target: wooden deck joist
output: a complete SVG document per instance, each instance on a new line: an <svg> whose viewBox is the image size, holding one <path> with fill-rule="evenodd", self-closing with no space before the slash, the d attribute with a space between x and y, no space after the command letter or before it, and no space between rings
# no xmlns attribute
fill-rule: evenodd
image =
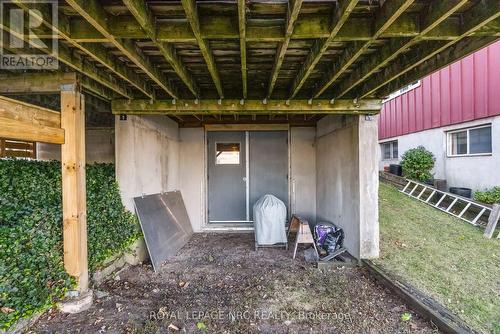
<svg viewBox="0 0 500 334"><path fill-rule="evenodd" d="M289 94L290 98L294 98L305 82L319 61L326 51L330 43L332 42L348 19L350 14L357 4L359 0L347 0L341 2L335 10L331 30L326 40L319 40L315 42L309 54L294 80Z"/></svg>
<svg viewBox="0 0 500 334"><path fill-rule="evenodd" d="M58 144L64 143L65 138L64 131L61 127L61 122L60 113L55 111L44 108L2 96L0 96L0 137L10 139L42 142Z"/></svg>
<svg viewBox="0 0 500 334"><path fill-rule="evenodd" d="M203 39L201 35L199 15L198 14L196 0L181 0L186 16L196 40L207 66L220 98L224 98L224 95L221 82L213 54L208 43Z"/></svg>
<svg viewBox="0 0 500 334"><path fill-rule="evenodd" d="M361 86L356 95L362 98L373 95L378 90L392 81L449 48L463 39L491 23L495 26L500 27L500 2L495 0L483 0L470 10L462 14L460 33L456 38L450 41L442 41L437 43L429 44L422 48L417 48L413 51L407 53L378 73L372 78ZM447 65L453 61L451 59L446 62ZM426 75L423 72L420 78ZM493 41L499 38L497 36ZM460 59L455 57L455 60Z"/></svg>
<svg viewBox="0 0 500 334"><path fill-rule="evenodd" d="M375 15L373 23L374 31L372 38L365 42L354 43L354 45L346 48L336 62L334 62L319 88L313 96L314 98L318 97L343 74L353 63L357 61L380 36L388 28L396 21L415 0L387 0Z"/></svg>
<svg viewBox="0 0 500 334"><path fill-rule="evenodd" d="M375 114L379 112L381 107L381 100L377 99L363 100L356 101L339 99L334 101L328 100L293 100L289 101L285 100L270 100L266 102L259 100L201 100L197 101L189 100L158 100L154 102L147 100L116 100L112 101L112 112L115 114L154 114L177 115L203 114L207 115L228 114L236 113L241 114L346 114Z"/></svg>
<svg viewBox="0 0 500 334"><path fill-rule="evenodd" d="M129 40L124 40L117 38L109 31L108 24L108 15L104 10L101 3L97 0L91 0L87 1L81 0L67 0L67 3L77 12L83 17L111 43L127 57L132 62L142 70L151 79L171 96L174 98L178 98L175 88L171 86L166 77L153 66L148 58L144 56L140 50L135 45L133 41Z"/></svg>
<svg viewBox="0 0 500 334"><path fill-rule="evenodd" d="M469 1L467 0L455 0L453 1L441 1L433 3L422 15L420 21L422 22L420 28L420 34L412 38L407 39L403 38L388 44L380 50L358 66L354 73L351 74L338 85L335 90L334 98L339 98L343 96L357 85L367 79L368 77L382 68L391 61L414 45L421 41L423 36L431 31L443 22Z"/></svg>
<svg viewBox="0 0 500 334"><path fill-rule="evenodd" d="M144 31L146 32L147 38L151 39L157 46L162 54L177 74L195 97L199 97L199 89L191 76L186 70L173 47L165 42L158 41L156 34L155 20L145 2L140 0L123 0L124 3L138 22Z"/></svg>
<svg viewBox="0 0 500 334"><path fill-rule="evenodd" d="M246 7L245 0L238 0L238 22L239 28L240 50L241 73L242 79L242 95L243 99L246 99L248 90L247 87L247 67L246 44Z"/></svg>
<svg viewBox="0 0 500 334"><path fill-rule="evenodd" d="M60 15L58 19L58 25L54 26L51 22L47 20L49 9L47 8L48 4L38 3L28 3L22 0L12 0L17 6L25 10L33 10L31 14L47 28L55 33L73 46L79 49L88 55L93 59L106 67L120 78L127 81L136 88L148 97L152 98L154 94L152 87L134 71L126 66L114 56L103 46L99 44L77 41L71 37L69 20L66 16Z"/></svg>
<svg viewBox="0 0 500 334"><path fill-rule="evenodd" d="M269 99L271 97L277 78L285 57L288 46L289 45L296 21L298 17L302 4L303 0L294 0L288 10L287 15L286 23L285 36L284 41L279 44L278 50L276 54L274 64L271 73L270 84L269 82L268 89L267 98Z"/></svg>

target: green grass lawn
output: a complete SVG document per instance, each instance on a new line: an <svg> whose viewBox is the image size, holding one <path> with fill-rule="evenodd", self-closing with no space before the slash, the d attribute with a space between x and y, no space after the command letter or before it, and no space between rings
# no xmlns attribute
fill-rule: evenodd
<svg viewBox="0 0 500 334"><path fill-rule="evenodd" d="M374 262L390 273L420 289L447 307L475 329L488 333L500 334L500 239L484 239L482 230L398 192L394 187L381 183L379 193L380 223L380 258Z"/></svg>

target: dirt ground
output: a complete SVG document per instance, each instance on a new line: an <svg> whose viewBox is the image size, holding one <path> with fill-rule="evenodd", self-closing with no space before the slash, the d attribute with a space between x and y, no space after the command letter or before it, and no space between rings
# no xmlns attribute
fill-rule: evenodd
<svg viewBox="0 0 500 334"><path fill-rule="evenodd" d="M195 333L199 332L214 333L435 333L433 326L414 313L398 298L372 280L364 269L344 267L320 270L303 259L303 252L299 252L299 259L291 260L292 251L274 248L253 251L253 234L196 234L179 254L164 264L160 272L154 273L150 264L134 266L124 270L94 290L97 294L93 306L88 310L79 314L69 315L54 310L44 315L31 329L30 333ZM401 317L406 312L411 313L411 320L404 321Z"/></svg>

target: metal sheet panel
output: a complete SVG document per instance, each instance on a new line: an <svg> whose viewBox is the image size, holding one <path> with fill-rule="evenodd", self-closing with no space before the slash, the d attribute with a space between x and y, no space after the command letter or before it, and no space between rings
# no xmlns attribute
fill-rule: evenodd
<svg viewBox="0 0 500 334"><path fill-rule="evenodd" d="M137 213L154 270L157 271L165 260L174 255L188 242L193 233L190 221L180 191L176 191L159 194L148 195L141 197L135 197L134 201Z"/></svg>
<svg viewBox="0 0 500 334"><path fill-rule="evenodd" d="M500 53L500 42L497 42L481 50L422 79L420 86L384 103L379 120L379 139L385 139L429 129L436 128L482 118L500 115Z"/></svg>

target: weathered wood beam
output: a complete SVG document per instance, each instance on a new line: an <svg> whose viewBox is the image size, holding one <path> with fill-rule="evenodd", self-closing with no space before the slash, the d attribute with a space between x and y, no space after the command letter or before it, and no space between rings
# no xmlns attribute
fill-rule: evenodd
<svg viewBox="0 0 500 334"><path fill-rule="evenodd" d="M365 83L361 85L357 92L360 97L365 97L374 95L377 90L431 58L450 47L464 38L473 35L478 30L491 23L493 26L500 27L500 2L495 0L482 0L477 4L466 12L462 13L460 34L455 40L438 42L431 45L425 45L403 55L396 61L389 65L382 71L378 73Z"/></svg>
<svg viewBox="0 0 500 334"><path fill-rule="evenodd" d="M216 65L214 57L209 45L202 37L200 27L200 23L198 14L197 9L196 0L181 0L186 16L201 52L204 59L207 65L208 69L216 88L220 98L224 98L224 95L222 85Z"/></svg>
<svg viewBox="0 0 500 334"><path fill-rule="evenodd" d="M212 115L237 113L242 114L285 114L289 113L302 114L312 113L363 114L373 114L378 113L382 105L379 99L352 101L354 100L332 100L292 100L288 101L282 100L270 100L265 103L261 100L245 100L243 104L240 100L201 100L197 101L189 100L179 100L175 101L157 100L152 103L148 100L112 100L112 112L115 114L162 114L171 115L175 114L179 115L188 114L203 114Z"/></svg>
<svg viewBox="0 0 500 334"><path fill-rule="evenodd" d="M294 29L295 23L299 15L303 0L296 0L292 2L292 6L289 2L286 23L285 34L285 38L283 42L279 45L275 58L268 87L267 98L270 98L274 89L275 84L284 59L286 54L287 49Z"/></svg>
<svg viewBox="0 0 500 334"><path fill-rule="evenodd" d="M161 53L177 74L195 97L199 97L199 88L181 61L172 45L164 42L158 41L156 30L156 22L152 12L148 7L144 0L123 0L124 3L146 33L147 37L152 40L159 49Z"/></svg>
<svg viewBox="0 0 500 334"><path fill-rule="evenodd" d="M26 93L24 94L35 93L42 94L59 92L61 84L74 82L76 79L75 73L51 72L41 72L39 73L34 72L30 73L0 73L0 94L15 94Z"/></svg>
<svg viewBox="0 0 500 334"><path fill-rule="evenodd" d="M101 3L97 0L68 0L67 3L77 12L83 17L97 30L112 44L118 49L132 62L137 66L158 85L171 96L174 98L178 98L175 88L171 86L167 79L150 61L136 46L132 40L123 40L116 37L110 32L108 24L108 18L109 16L104 10Z"/></svg>
<svg viewBox="0 0 500 334"><path fill-rule="evenodd" d="M454 45L435 55L411 70L400 76L385 86L380 90L380 94L385 96L396 90L420 79L424 76L428 75L462 58L467 56L480 49L498 40L498 37L466 37Z"/></svg>
<svg viewBox="0 0 500 334"><path fill-rule="evenodd" d="M204 15L202 11L199 15L202 39L239 39L238 19L222 14L216 14ZM307 15L298 17L291 39L308 39L329 38L331 30L331 15ZM176 20L165 22L155 22L156 38L159 42L178 43L196 43L197 41L188 22ZM333 42L366 41L372 38L371 19L360 17L349 17L332 41ZM117 38L128 39L148 39L146 32L130 15L108 16L108 27L111 34ZM413 37L421 34L419 16L415 13L404 13L389 27L381 34L379 38L404 37ZM99 43L104 43L108 40L96 29L81 17L74 17L69 20L69 28L71 40L80 43L94 42ZM266 27L255 25L246 25L246 42L283 42L285 38L284 30L279 26ZM451 39L458 36L459 21L454 18L446 21L435 29L435 33L429 33L421 38L425 39ZM488 30L476 32L484 37L489 34ZM51 31L41 32L49 37Z"/></svg>
<svg viewBox="0 0 500 334"><path fill-rule="evenodd" d="M239 30L240 52L241 65L242 87L242 91L243 99L247 99L247 68L246 45L246 0L238 0L238 12Z"/></svg>
<svg viewBox="0 0 500 334"><path fill-rule="evenodd" d="M62 191L63 235L64 265L67 272L76 279L78 292L85 292L88 288L87 230L86 209L85 150L85 114L84 97L81 95L77 83L61 86L61 125L65 132L65 142L61 147Z"/></svg>
<svg viewBox="0 0 500 334"><path fill-rule="evenodd" d="M326 40L317 40L314 44L304 63L293 82L289 94L291 99L297 94L327 49L329 45L333 40L347 20L350 14L357 4L359 0L344 0L338 4L334 11L330 33Z"/></svg>
<svg viewBox="0 0 500 334"><path fill-rule="evenodd" d="M59 15L58 23L57 27L52 24L52 22L47 20L50 12L48 8L49 4L37 3L28 3L22 0L13 0L16 5L26 11L30 10L31 15L54 33L66 40L73 46L81 50L106 67L119 77L127 81L150 98L154 97L154 92L151 86L133 70L128 67L114 56L102 45L95 43L87 43L77 42L71 38L69 18L64 15Z"/></svg>
<svg viewBox="0 0 500 334"><path fill-rule="evenodd" d="M365 80L371 75L379 70L395 59L399 55L413 46L422 40L421 35L418 35L412 38L391 40L387 45L383 47L365 61L360 64L357 69L339 84L334 93L333 98L340 98L356 86ZM465 4L468 3L468 0L455 0L451 1L440 1L432 2L428 8L421 14L421 34L424 35L432 30L443 22Z"/></svg>
<svg viewBox="0 0 500 334"><path fill-rule="evenodd" d="M60 144L64 143L65 138L64 131L61 127L60 113L48 109L11 99L6 97L0 96L0 137L9 139L20 140L45 142L49 143Z"/></svg>
<svg viewBox="0 0 500 334"><path fill-rule="evenodd" d="M379 38L381 34L395 22L399 16L403 14L412 4L416 0L387 0L375 14L373 25L374 29L373 36L369 41L356 43L344 50L338 60L334 62L330 70L325 77L320 87L313 96L318 97L334 82L360 57L364 54L373 43Z"/></svg>

